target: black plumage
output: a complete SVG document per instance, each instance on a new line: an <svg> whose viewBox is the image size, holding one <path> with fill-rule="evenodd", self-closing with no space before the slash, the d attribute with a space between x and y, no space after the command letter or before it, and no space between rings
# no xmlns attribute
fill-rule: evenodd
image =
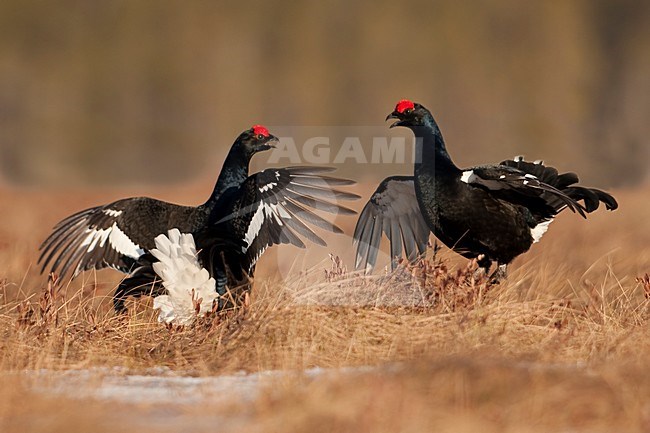
<svg viewBox="0 0 650 433"><path fill-rule="evenodd" d="M208 226L194 236L200 252L200 261L206 267L214 269L213 274L227 279L229 288L237 287L238 294L248 290L257 261L268 248L277 244L290 244L300 248L306 248L303 238L322 246L327 244L307 224L335 233L344 233L339 227L316 214L314 210L343 215L350 215L356 212L336 202L340 200L357 200L359 195L339 190L333 187L351 185L356 182L323 175L335 169L327 167L290 167L264 170L251 176L236 190L222 199L219 213L215 213L215 223ZM240 245L223 245L224 233L228 233L228 239L236 239ZM217 291L221 295L225 294L225 287L217 280Z"/></svg>
<svg viewBox="0 0 650 433"><path fill-rule="evenodd" d="M555 216L566 207L583 216L597 209L602 201L610 211L618 207L616 200L609 194L597 189L577 186L578 178L574 173L559 174L555 168L545 166L540 162L530 163L520 157L497 164L460 169L452 161L438 126L431 114L424 106L403 99L386 119L398 119L391 127L403 126L412 130L416 138L416 158L413 177L401 178L400 203L389 199L397 194L398 183L389 178L382 183L360 216L354 236L357 243L357 267L372 267L375 263L381 234L369 227L381 218L383 227L395 227L391 212L398 215L402 236L394 236L395 230L386 231L391 242L391 258L397 258L401 252L401 246L395 247L394 243L405 244L409 260L414 256L413 240L404 235L403 226L410 223L411 227L405 232L420 233L420 245L428 235L420 232L423 221L437 238L447 246L467 258L478 258L480 266L488 270L493 262L497 262L499 272L505 274L505 266L539 240ZM417 205L419 213L412 210Z"/></svg>
<svg viewBox="0 0 650 433"><path fill-rule="evenodd" d="M391 176L382 181L365 206L361 213L353 236L356 243L358 241L355 267L370 270L377 260L382 233L386 235L390 244L390 253L393 267L396 263L395 259L401 257L403 248L408 260L413 261L418 257L425 253L430 232L419 207L415 193L413 176Z"/></svg>
<svg viewBox="0 0 650 433"><path fill-rule="evenodd" d="M147 197L138 197L119 200L109 204L95 207L81 211L65 219L56 225L52 233L40 247L42 252L39 260L42 264L42 271L47 269L64 277L71 272L73 276L90 269L101 269L109 267L125 272L129 271L144 252L154 247L154 239L158 234L166 232L169 228L176 227L186 233L195 231L207 223L210 212L210 203L195 207L172 204Z"/></svg>
<svg viewBox="0 0 650 433"><path fill-rule="evenodd" d="M248 169L249 161L255 153L273 148L277 140L266 128L257 125L239 135L228 154L212 194L206 202L198 206L182 206L145 197L129 198L79 212L61 221L41 246L42 271L49 270L63 278L70 274L74 277L84 270L111 267L129 275L117 288L114 298L115 310L123 311L125 296L148 293L159 294L163 290L151 266L155 259L149 252L155 245L154 238L176 227L181 233L192 234L206 266L220 284L217 290L224 291L228 275L252 274L255 262L268 246L285 241L290 235L268 223L263 224L256 236L266 240L253 244L246 244L244 236L251 219L244 209L253 210L260 206L268 206L264 199L285 199L283 194L298 196L294 200L318 209L309 193L329 192L331 198L351 198L349 194L333 190L330 185L347 185L352 182L318 175L323 169L288 168L274 170L284 182L297 190L283 189L275 195L263 194L272 187L269 170L249 176ZM335 203L327 203L331 212L348 211ZM305 189L304 182L293 182L303 178L320 186ZM306 221L323 219L306 210ZM323 228L337 231L336 226L323 224ZM300 223L298 219L289 223L295 226ZM277 218L272 211L268 217ZM228 284L236 282L231 278Z"/></svg>
<svg viewBox="0 0 650 433"><path fill-rule="evenodd" d="M340 228L314 213L311 209L350 216L354 211L336 203L340 200L356 200L360 196L348 192L337 190L334 186L353 185L353 181L325 176L321 174L333 171L331 167L291 167L281 169L267 169L250 177L228 200L224 200L224 213L214 226L209 227L207 239L213 234L218 236L224 231L231 233L238 239L244 239L242 250L246 252L246 258L242 265L244 271L249 272L261 254L269 247L275 244L291 244L301 248L306 247L300 236L323 247L326 243L302 221L335 233L343 233Z"/></svg>

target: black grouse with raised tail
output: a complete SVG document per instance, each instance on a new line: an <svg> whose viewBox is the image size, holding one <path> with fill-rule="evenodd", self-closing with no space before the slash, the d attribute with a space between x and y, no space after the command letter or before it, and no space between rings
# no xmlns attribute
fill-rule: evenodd
<svg viewBox="0 0 650 433"><path fill-rule="evenodd" d="M357 250L356 267L370 269L375 265L382 233L389 237L392 263L401 256L403 246L410 261L425 252L430 230L445 245L467 258L478 258L479 265L488 272L493 261L498 264L495 277L504 277L507 265L517 256L527 251L533 243L538 242L558 213L566 207L586 218L586 214L595 211L601 202L611 211L619 206L610 194L597 189L577 186L578 178L574 173L559 174L555 168L544 166L541 162L529 163L520 157L504 161L497 165L486 165L463 169L456 167L447 151L441 132L431 113L420 104L402 99L386 120L397 119L390 127L403 126L412 130L416 138L416 161L414 165L414 176L389 177L382 182L361 213L354 234Z"/></svg>

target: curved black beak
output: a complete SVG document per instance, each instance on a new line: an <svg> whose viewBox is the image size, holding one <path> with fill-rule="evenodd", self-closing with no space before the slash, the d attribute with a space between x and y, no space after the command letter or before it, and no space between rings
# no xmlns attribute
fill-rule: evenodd
<svg viewBox="0 0 650 433"><path fill-rule="evenodd" d="M399 114L395 111L394 111L388 115L385 120L386 121L388 121L390 119L398 119L398 121L390 125L389 128L392 128L397 126L401 126L401 122Z"/></svg>

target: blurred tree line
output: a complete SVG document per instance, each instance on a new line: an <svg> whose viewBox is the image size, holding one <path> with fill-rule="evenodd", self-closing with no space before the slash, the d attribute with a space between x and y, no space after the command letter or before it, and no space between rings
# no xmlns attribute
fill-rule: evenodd
<svg viewBox="0 0 650 433"><path fill-rule="evenodd" d="M0 173L5 179L25 184L174 181L216 170L235 135L255 122L270 125L380 125L397 100L406 97L425 103L439 120L453 157L462 165L496 161L519 154L579 172L588 183L606 186L632 184L648 177L650 118L650 2L639 0L583 0L405 1L337 0L326 2L279 0L264 2L236 1L61 1L5 0L0 3ZM347 166L342 170L359 177L362 169Z"/></svg>

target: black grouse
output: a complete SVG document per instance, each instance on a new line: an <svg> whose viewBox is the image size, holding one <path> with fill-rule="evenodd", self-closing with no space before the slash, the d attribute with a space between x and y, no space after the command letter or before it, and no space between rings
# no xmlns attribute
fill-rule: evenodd
<svg viewBox="0 0 650 433"><path fill-rule="evenodd" d="M458 168L451 159L438 126L430 112L420 104L403 99L386 119L398 119L390 127L403 126L412 130L416 139L416 160L414 166L414 176L397 176L384 179L361 212L353 237L357 245L356 267L369 270L375 265L382 232L386 234L390 242L392 266L401 255L403 245L408 259L413 260L425 252L430 231L447 246L467 258L477 258L480 266L488 272L492 262L497 262L497 267L493 277L497 279L505 277L506 267L514 258L528 250L532 244L539 241L556 215L566 207L584 217L598 208L601 201L611 211L618 207L616 200L609 194L597 189L577 186L578 178L574 173L559 174L555 168L545 166L539 161L532 163L524 161L522 157L504 161L497 165L485 165L464 169Z"/></svg>
<svg viewBox="0 0 650 433"><path fill-rule="evenodd" d="M281 169L268 169L251 176L239 187L219 200L220 210L214 221L194 234L183 234L174 229L155 238L156 249L144 254L138 262L138 266L118 287L119 299L146 293L155 296L154 307L160 309L159 320L167 322L188 323L196 316L187 295L197 296L211 305L210 298L216 299L218 310L238 304L242 296L250 290L256 263L266 249L275 244L291 244L300 248L306 248L301 236L321 246L327 245L306 223L336 233L343 233L340 228L314 213L312 209L331 213L354 214L352 210L334 203L338 200L357 200L359 195L337 190L334 186L353 185L353 181L330 177L323 174L334 170L328 167L290 167ZM206 295L211 289L217 296ZM201 305L201 311L207 308L204 301ZM213 281L206 280L210 274Z"/></svg>
<svg viewBox="0 0 650 433"><path fill-rule="evenodd" d="M332 169L313 167L293 167L268 170L249 176L249 162L254 154L273 148L277 140L264 126L256 125L239 135L230 150L211 196L206 202L198 206L182 206L146 197L129 198L84 210L66 218L56 225L52 233L41 245L42 272L47 269L63 278L71 272L73 278L83 271L91 269L113 268L130 275L119 285L113 299L115 311L124 311L124 299L130 295L138 296L145 293L160 294L164 291L151 265L158 260L149 252L155 247L155 238L174 229L193 236L200 253L199 259L217 280L217 290L221 295L225 293L225 285L243 280L244 273L251 277L256 262L266 248L274 244L291 243L304 248L304 244L290 229L295 229L301 234L309 234L308 239L323 243L321 239L301 223L301 219L334 232L342 232L339 228L313 213L310 208L343 213L355 213L351 210L325 199L353 199L359 196L333 189L331 185L349 185L355 182L321 175Z"/></svg>

